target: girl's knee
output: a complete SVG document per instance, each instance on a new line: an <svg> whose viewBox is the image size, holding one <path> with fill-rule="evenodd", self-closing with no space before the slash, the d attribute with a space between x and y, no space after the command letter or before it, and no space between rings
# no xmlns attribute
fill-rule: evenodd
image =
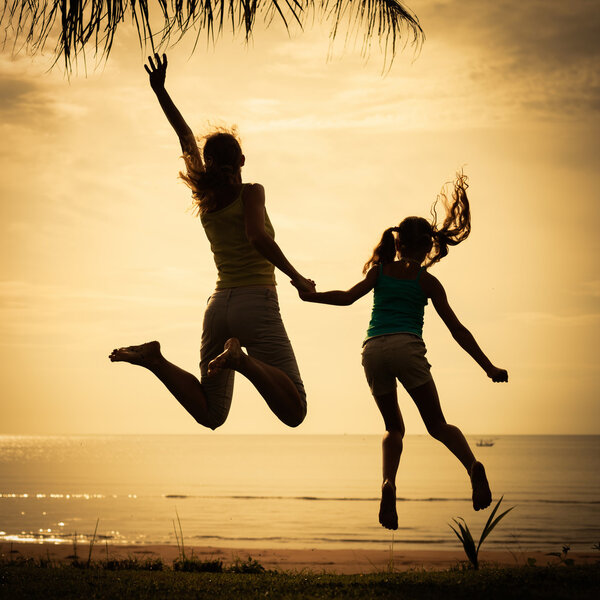
<svg viewBox="0 0 600 600"><path fill-rule="evenodd" d="M441 440L445 435L447 431L448 425L443 421L438 421L426 424L427 430L430 435L437 440Z"/></svg>
<svg viewBox="0 0 600 600"><path fill-rule="evenodd" d="M386 419L385 422L386 433L395 435L393 436L401 439L405 436L405 428L404 424L401 420L393 419Z"/></svg>
<svg viewBox="0 0 600 600"><path fill-rule="evenodd" d="M396 443L402 443L405 432L403 427L398 428L386 428L385 438L393 441Z"/></svg>

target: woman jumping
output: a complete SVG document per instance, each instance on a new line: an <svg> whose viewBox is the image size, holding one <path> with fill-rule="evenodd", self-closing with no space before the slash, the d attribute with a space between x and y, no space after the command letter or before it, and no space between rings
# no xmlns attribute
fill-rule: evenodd
<svg viewBox="0 0 600 600"><path fill-rule="evenodd" d="M178 135L186 166L186 174L180 174L192 191L195 205L211 247L218 273L216 290L209 299L204 316L200 355L200 379L164 359L157 341L113 350L109 360L127 362L144 367L156 375L178 401L202 425L214 430L224 423L230 410L235 370L250 380L279 419L289 427L296 427L304 420L307 408L305 391L293 351L281 318L275 285L274 266L284 272L299 290L309 291L313 284L302 276L288 261L274 240L274 231L265 208L265 192L261 184L242 184L241 169L245 161L239 142L231 132L219 131L206 137L201 157L195 137L165 89L167 58L156 54L145 66L153 90L169 122Z"/></svg>
<svg viewBox="0 0 600 600"><path fill-rule="evenodd" d="M363 270L364 279L347 291L316 292L315 288L310 292L298 288L302 300L335 305L349 305L374 289L372 314L362 352L362 362L369 386L384 420L386 431L383 440L383 478L379 518L380 524L389 529L398 529L395 480L403 445L405 428L397 400L396 379L401 382L416 404L429 433L444 444L462 462L470 477L474 510L484 509L491 504L491 494L483 465L476 460L462 432L445 420L430 369L422 336L424 309L429 299L457 342L482 368L494 382L507 382L508 372L494 366L479 347L472 335L458 319L449 305L443 285L426 269L447 255L449 246L462 242L469 234L471 228L466 176L460 173L455 181L451 204L441 191L447 216L438 228L434 204L432 223L421 217L407 217L398 226L386 229Z"/></svg>

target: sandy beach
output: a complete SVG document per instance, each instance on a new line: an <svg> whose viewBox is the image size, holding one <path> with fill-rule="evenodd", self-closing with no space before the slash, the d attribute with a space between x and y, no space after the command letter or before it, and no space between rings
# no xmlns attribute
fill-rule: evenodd
<svg viewBox="0 0 600 600"><path fill-rule="evenodd" d="M413 569L446 570L467 559L461 550L428 550L395 548L392 555L389 550L357 549L290 549L230 548L207 546L185 546L185 553L188 558L192 556L200 560L221 559L226 566L237 559L245 560L250 556L268 569L280 571L298 571L325 572L339 574L375 573L387 570L392 567L395 572ZM177 545L107 545L99 544L93 547L92 560L102 561L108 557L112 559L136 557L139 561L149 558L160 558L169 565L178 557L179 551ZM73 546L69 544L3 543L0 547L0 559L5 560L18 557L33 558L48 558L58 561L68 561L73 554ZM524 565L531 557L540 566L559 563L558 558L539 552L482 551L480 555L480 562L504 566ZM598 557L591 552L569 552L569 557L574 559L578 564L595 562ZM76 547L80 560L87 560L90 546L82 543Z"/></svg>

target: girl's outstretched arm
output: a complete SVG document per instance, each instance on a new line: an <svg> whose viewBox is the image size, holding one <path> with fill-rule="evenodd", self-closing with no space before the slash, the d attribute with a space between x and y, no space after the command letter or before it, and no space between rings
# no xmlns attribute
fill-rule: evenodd
<svg viewBox="0 0 600 600"><path fill-rule="evenodd" d="M316 292L316 290L309 292L305 292L299 289L299 295L304 301L341 306L351 305L357 300L365 295L372 290L375 285L377 278L377 266L371 268L363 280L358 283L348 290L344 291L336 290L324 292Z"/></svg>
<svg viewBox="0 0 600 600"><path fill-rule="evenodd" d="M166 54L162 54L162 60L158 54L154 54L154 59L148 56L148 64L143 66L149 76L150 84L156 95L162 109L169 122L177 134L181 145L182 151L192 159L193 163L199 170L204 169L194 134L173 102L165 88L165 84L167 64L167 58Z"/></svg>
<svg viewBox="0 0 600 600"><path fill-rule="evenodd" d="M495 367L481 349L471 333L459 320L450 306L448 302L446 293L441 283L435 277L428 273L425 273L421 280L422 287L427 296L431 298L433 304L437 312L444 322L457 342L481 367L494 382L508 382L508 374L506 370Z"/></svg>

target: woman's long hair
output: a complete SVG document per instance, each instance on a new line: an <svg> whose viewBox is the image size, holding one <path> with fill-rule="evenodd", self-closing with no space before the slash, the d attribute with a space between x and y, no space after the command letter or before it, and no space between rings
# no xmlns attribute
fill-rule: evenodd
<svg viewBox="0 0 600 600"><path fill-rule="evenodd" d="M219 199L228 195L238 182L237 177L243 156L240 144L235 130L220 129L205 137L202 150L203 164L198 165L192 156L188 154L183 155L186 166L186 173L180 172L179 175L192 191L194 212L199 215L219 209Z"/></svg>
<svg viewBox="0 0 600 600"><path fill-rule="evenodd" d="M443 187L431 210L432 220L428 221L421 217L407 217L396 227L390 227L383 232L380 242L374 249L371 258L364 264L363 273L367 272L372 266L388 264L395 260L397 253L396 239L394 233L398 234L398 244L401 255L404 250L410 252L426 252L425 266L429 267L447 255L449 246L454 246L465 240L471 232L471 226L470 207L467 195L468 184L467 176L461 171L457 174L450 201ZM446 215L441 227L437 225L437 205L440 200L444 206Z"/></svg>

